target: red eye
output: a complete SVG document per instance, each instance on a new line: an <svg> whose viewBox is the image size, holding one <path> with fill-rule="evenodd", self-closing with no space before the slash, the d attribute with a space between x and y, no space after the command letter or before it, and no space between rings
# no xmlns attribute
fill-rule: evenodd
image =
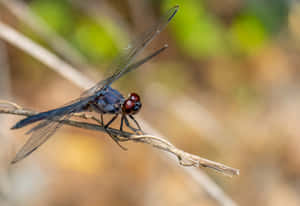
<svg viewBox="0 0 300 206"><path fill-rule="evenodd" d="M137 101L139 102L134 102L133 100L129 99L128 99L124 101L122 108L123 113L128 114L133 114L131 115L138 113L138 112L141 108L142 106L141 102Z"/></svg>
<svg viewBox="0 0 300 206"><path fill-rule="evenodd" d="M128 99L124 102L123 107L123 112L128 114L131 113L132 109L134 106L134 102L132 100Z"/></svg>
<svg viewBox="0 0 300 206"><path fill-rule="evenodd" d="M128 98L128 99L125 100L123 104L122 109L123 113L133 115L135 114L141 109L142 105L140 101L140 96L135 93L131 93Z"/></svg>
<svg viewBox="0 0 300 206"><path fill-rule="evenodd" d="M139 95L138 95L135 93L131 93L129 97L129 99L133 101L133 102L137 102L141 100L140 99Z"/></svg>

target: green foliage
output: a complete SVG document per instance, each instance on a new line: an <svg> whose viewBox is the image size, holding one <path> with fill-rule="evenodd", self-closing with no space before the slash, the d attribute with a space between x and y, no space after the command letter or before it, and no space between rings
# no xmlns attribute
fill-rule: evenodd
<svg viewBox="0 0 300 206"><path fill-rule="evenodd" d="M206 10L202 1L193 0L179 1L165 1L164 10L166 10L172 6L177 4L180 5L180 10L177 16L175 21L171 24L173 32L178 44L182 49L185 52L191 56L197 58L197 57L206 56L216 55L223 51L224 44L224 40L222 36L222 31L223 29L216 19L211 15Z"/></svg>
<svg viewBox="0 0 300 206"><path fill-rule="evenodd" d="M251 13L251 15L256 16L256 18L260 19L261 22L266 30L271 33L278 32L282 26L286 23L288 15L288 6L289 2L285 0L248 0L246 6L244 13Z"/></svg>
<svg viewBox="0 0 300 206"><path fill-rule="evenodd" d="M30 5L31 9L38 15L53 29L57 32L63 35L64 35L68 34L71 30L73 26L73 16L72 11L68 2L69 1L63 0L54 0L50 1L46 0L35 0L30 3Z"/></svg>
<svg viewBox="0 0 300 206"><path fill-rule="evenodd" d="M230 38L234 48L240 52L248 54L252 54L257 51L264 46L267 41L271 38L271 35L275 35L277 31L279 31L285 21L286 21L288 14L287 2L283 0L272 0L268 1L264 0L248 0L246 5L241 11L239 16L234 19L229 31Z"/></svg>
<svg viewBox="0 0 300 206"><path fill-rule="evenodd" d="M72 36L72 40L75 46L84 54L90 59L96 62L105 60L110 59L118 52L118 48L115 41L103 25L100 25L91 19L85 18L80 21L77 25L75 30Z"/></svg>
<svg viewBox="0 0 300 206"><path fill-rule="evenodd" d="M255 16L249 14L245 14L240 17L235 19L230 29L229 35L230 33L231 43L233 44L234 48L241 52L248 54L254 53L256 50L261 48L264 44L268 36L267 32L261 21Z"/></svg>
<svg viewBox="0 0 300 206"><path fill-rule="evenodd" d="M288 6L287 1L281 0L248 0L240 11L240 14L232 18L232 24L226 29L221 23L222 19L217 19L205 6L206 1L192 0L187 0L183 1L175 0L165 0L163 4L164 11L176 4L180 5L180 9L179 13L176 17L176 21L172 22L172 29L178 44L183 51L193 57L198 57L213 56L223 54L225 50L227 54L233 51L228 48L233 48L234 52L250 55L256 52L263 47L272 34L276 34L285 23L288 15Z"/></svg>
<svg viewBox="0 0 300 206"><path fill-rule="evenodd" d="M234 53L250 55L256 53L259 49L263 48L265 44L284 24L287 18L288 8L286 1L282 0L248 0L240 10L238 15L232 17L231 24L227 27L222 24L223 19L218 19L208 8L205 0L164 0L156 3L162 3L163 13L176 4L180 5L180 10L168 27L171 31L170 33L175 38L177 45L183 53L196 59ZM56 31L67 39L90 60L96 63L110 60L125 44L121 45L120 42L128 42L127 37L116 24L105 18L101 18L101 25L92 18L88 17L78 11L74 11L74 9L68 0L33 0L30 4L33 11L40 16Z"/></svg>
<svg viewBox="0 0 300 206"><path fill-rule="evenodd" d="M86 16L86 15L74 10L69 1L65 0L33 0L30 5L33 11L39 16L53 29L58 33L64 36L66 40L67 40L85 56L92 62L97 63L111 61L112 57L116 55L120 48L118 45L125 46L120 44L120 42L127 42L126 36L118 27L118 25L113 24L108 18L101 18L101 25L94 19Z"/></svg>

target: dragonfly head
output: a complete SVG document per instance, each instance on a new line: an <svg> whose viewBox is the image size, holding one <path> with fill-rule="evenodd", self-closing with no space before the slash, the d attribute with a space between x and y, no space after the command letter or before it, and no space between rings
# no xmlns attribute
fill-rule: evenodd
<svg viewBox="0 0 300 206"><path fill-rule="evenodd" d="M127 99L126 99L122 105L122 109L123 113L128 114L135 115L133 114L139 113L137 112L141 109L142 105L140 101L140 96L135 93L131 93Z"/></svg>

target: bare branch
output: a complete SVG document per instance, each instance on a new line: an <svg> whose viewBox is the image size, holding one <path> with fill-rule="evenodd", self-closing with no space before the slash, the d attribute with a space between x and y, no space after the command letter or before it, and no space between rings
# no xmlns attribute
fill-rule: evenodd
<svg viewBox="0 0 300 206"><path fill-rule="evenodd" d="M126 132L122 132L119 130L113 128L109 128L110 132L115 135L121 138L120 141L130 141L142 143L151 145L151 146L164 151L174 154L178 158L180 165L184 166L203 167L209 168L231 177L234 175L239 175L239 170L230 167L217 162L211 161L206 159L186 152L177 148L171 143L163 138L147 134L143 135L135 135L131 133ZM17 115L29 116L37 114L37 112L27 110L23 109L19 106L14 103L10 104L8 108L0 106L0 113L12 114ZM87 129L105 132L105 129L101 125L84 122L75 121L71 120L64 120L63 123L67 125ZM78 116L82 118L89 119L89 118L95 120L92 116L88 116L83 114L79 114Z"/></svg>
<svg viewBox="0 0 300 206"><path fill-rule="evenodd" d="M39 17L35 15L23 1L15 0L5 1L7 0L0 0L1 3L15 16L20 20L25 23L36 33L41 37L58 53L65 58L70 62L81 67L86 68L91 68L92 66L88 64L86 59L64 39L60 36L53 30Z"/></svg>
<svg viewBox="0 0 300 206"><path fill-rule="evenodd" d="M12 28L8 26L1 22L0 23L0 38L19 48L37 59L42 60L41 62L48 66L70 81L74 82L82 88L86 89L92 86L94 83L79 72L70 65L66 63L53 54L48 51L44 48L36 44L31 40L21 34Z"/></svg>

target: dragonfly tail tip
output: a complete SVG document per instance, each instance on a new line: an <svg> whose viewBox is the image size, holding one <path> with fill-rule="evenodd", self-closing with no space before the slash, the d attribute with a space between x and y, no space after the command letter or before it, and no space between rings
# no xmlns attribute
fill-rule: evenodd
<svg viewBox="0 0 300 206"><path fill-rule="evenodd" d="M13 129L18 129L19 128L18 124L15 124L14 126L9 129L15 130Z"/></svg>

